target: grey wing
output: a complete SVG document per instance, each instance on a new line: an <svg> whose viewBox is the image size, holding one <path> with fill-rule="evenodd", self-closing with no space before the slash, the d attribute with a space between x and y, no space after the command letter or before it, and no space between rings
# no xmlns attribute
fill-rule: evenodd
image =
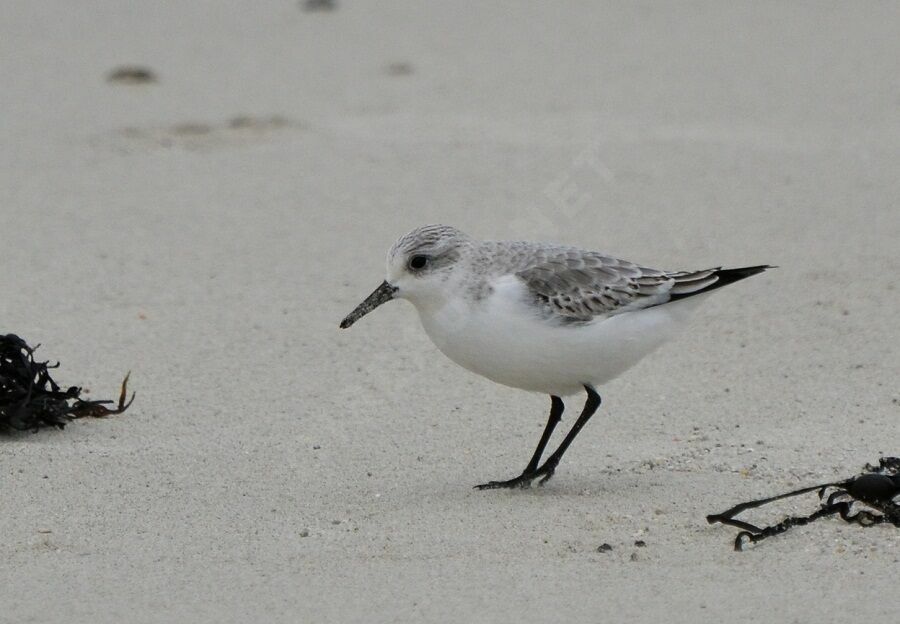
<svg viewBox="0 0 900 624"><path fill-rule="evenodd" d="M562 321L584 322L629 311L666 303L671 299L701 291L717 281L715 269L690 272L669 272L641 267L633 263L595 253L569 249L543 254L516 274L524 283L546 314Z"/></svg>

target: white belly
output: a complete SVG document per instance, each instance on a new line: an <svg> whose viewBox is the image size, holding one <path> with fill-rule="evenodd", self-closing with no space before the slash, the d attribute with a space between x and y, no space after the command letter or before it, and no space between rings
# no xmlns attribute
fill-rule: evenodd
<svg viewBox="0 0 900 624"><path fill-rule="evenodd" d="M562 324L545 320L528 305L521 282L511 281L498 285L486 300L473 303L457 300L436 309L419 311L422 324L432 341L445 355L461 366L501 384L526 390L562 396L580 392L585 384L596 388L619 375L666 341L682 326L702 295L681 301L617 315L585 324Z"/></svg>

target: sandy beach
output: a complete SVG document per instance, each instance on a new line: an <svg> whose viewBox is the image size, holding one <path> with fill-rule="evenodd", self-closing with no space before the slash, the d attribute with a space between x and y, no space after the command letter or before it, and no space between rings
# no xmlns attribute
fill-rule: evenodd
<svg viewBox="0 0 900 624"><path fill-rule="evenodd" d="M84 385L95 398L114 397L127 370L138 398L125 415L0 438L0 622L730 622L881 622L897 618L900 530L885 526L865 529L830 518L735 553L733 528L706 525L705 515L749 499L853 474L882 455L900 455L900 174L900 5L892 2L829 3L385 2L338 0L334 9L306 10L295 0L128 3L124 2L8 1L0 18L0 330L42 345L36 355L62 364L54 374L64 385ZM770 263L779 267L710 296L689 330L603 389L603 404L546 486L518 491L476 491L472 485L520 473L545 423L548 397L497 386L452 364L430 343L409 303L392 301L344 332L337 323L384 278L384 253L399 235L429 222L450 223L479 238L545 240L580 245L667 270ZM751 516L764 524L816 506L815 497ZM110 79L122 67L147 68L149 80ZM572 425L576 399L559 430Z"/></svg>

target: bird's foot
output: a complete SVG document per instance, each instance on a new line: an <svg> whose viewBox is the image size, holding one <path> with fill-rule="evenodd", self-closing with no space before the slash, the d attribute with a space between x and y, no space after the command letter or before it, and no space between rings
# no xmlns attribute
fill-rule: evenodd
<svg viewBox="0 0 900 624"><path fill-rule="evenodd" d="M507 488L505 489L522 488L526 488L530 487L532 482L535 477L534 473L523 473L523 474L513 479L502 481L492 481L474 486L477 489L482 490Z"/></svg>
<svg viewBox="0 0 900 624"><path fill-rule="evenodd" d="M555 465L549 465L546 463L538 469L531 471L527 470L517 477L504 481L492 481L475 486L475 489L483 490L490 489L498 489L529 488L534 480L539 478L538 484L542 485L552 477L555 471Z"/></svg>

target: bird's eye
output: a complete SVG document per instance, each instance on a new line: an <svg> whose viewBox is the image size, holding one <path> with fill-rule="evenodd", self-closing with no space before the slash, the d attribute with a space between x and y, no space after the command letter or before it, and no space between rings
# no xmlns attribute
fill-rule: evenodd
<svg viewBox="0 0 900 624"><path fill-rule="evenodd" d="M423 269L427 265L429 258L425 255L415 255L410 258L408 265L409 264L410 269L417 270Z"/></svg>

